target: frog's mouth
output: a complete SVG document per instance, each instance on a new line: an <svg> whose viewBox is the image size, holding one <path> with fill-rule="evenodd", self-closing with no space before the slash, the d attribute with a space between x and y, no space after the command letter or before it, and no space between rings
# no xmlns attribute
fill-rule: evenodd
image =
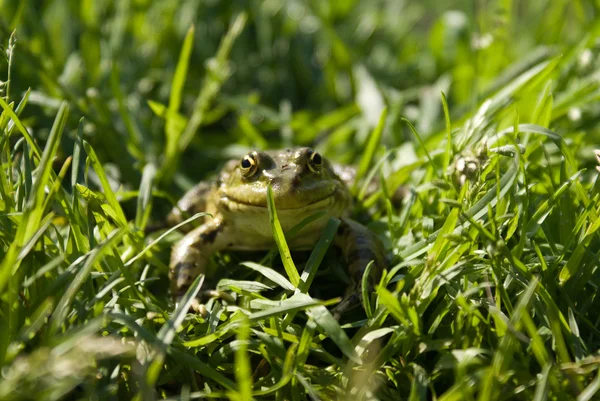
<svg viewBox="0 0 600 401"><path fill-rule="evenodd" d="M337 190L335 188L333 191L323 196L305 203L299 204L291 204L283 199L283 205L281 200L275 199L276 209L280 211L299 211L305 209L314 209L330 205L335 202ZM266 197L258 199L258 202L254 203L247 200L241 200L226 194L221 197L221 204L226 206L230 210L266 210L268 209Z"/></svg>

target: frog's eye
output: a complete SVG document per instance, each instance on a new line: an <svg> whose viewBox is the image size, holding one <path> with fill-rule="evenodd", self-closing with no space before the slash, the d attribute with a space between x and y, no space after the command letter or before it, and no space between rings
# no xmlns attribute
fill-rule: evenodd
<svg viewBox="0 0 600 401"><path fill-rule="evenodd" d="M248 154L250 155L246 155L241 161L240 164L240 168L243 176L245 177L249 177L253 175L254 175L257 170L258 164L256 158L253 154Z"/></svg>
<svg viewBox="0 0 600 401"><path fill-rule="evenodd" d="M316 173L320 172L322 165L322 158L320 154L309 149L308 154L308 166L311 171Z"/></svg>

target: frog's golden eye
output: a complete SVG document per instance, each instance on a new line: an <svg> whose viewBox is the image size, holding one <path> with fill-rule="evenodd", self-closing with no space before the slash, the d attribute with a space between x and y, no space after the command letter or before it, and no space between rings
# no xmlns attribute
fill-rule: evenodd
<svg viewBox="0 0 600 401"><path fill-rule="evenodd" d="M249 177L255 174L257 170L258 164L255 155L251 154L244 156L240 163L240 168L243 176L245 177Z"/></svg>
<svg viewBox="0 0 600 401"><path fill-rule="evenodd" d="M308 154L308 166L311 171L316 173L320 172L322 165L323 161L321 155L317 152L315 152L309 149Z"/></svg>

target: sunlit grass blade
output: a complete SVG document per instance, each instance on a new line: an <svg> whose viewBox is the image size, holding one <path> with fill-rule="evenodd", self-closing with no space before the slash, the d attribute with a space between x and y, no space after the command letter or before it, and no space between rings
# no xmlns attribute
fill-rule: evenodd
<svg viewBox="0 0 600 401"><path fill-rule="evenodd" d="M370 261L367 266L365 270L362 278L361 287L362 297L361 301L367 317L370 320L373 316L373 309L371 303L371 286L369 283L369 279L371 276L371 272L374 265L374 261Z"/></svg>
<svg viewBox="0 0 600 401"><path fill-rule="evenodd" d="M151 212L153 182L156 172L156 168L153 164L149 164L144 167L138 195L135 223L136 227L143 229L146 225Z"/></svg>
<svg viewBox="0 0 600 401"><path fill-rule="evenodd" d="M375 175L381 172L381 168L395 149L385 151L384 155L377 160L368 173L364 179L361 187L357 195L358 199L363 200L368 190L372 185ZM382 186L381 190L385 193L387 192L387 187Z"/></svg>
<svg viewBox="0 0 600 401"><path fill-rule="evenodd" d="M43 213L49 209L50 204L54 199L56 194L60 191L63 180L67 173L70 167L71 167L72 157L69 156L65 161L60 170L49 192L46 197L46 198L42 207Z"/></svg>
<svg viewBox="0 0 600 401"><path fill-rule="evenodd" d="M510 325L514 327L513 332L509 331L502 339L498 349L495 353L490 367L488 370L485 378L481 385L479 396L480 401L489 399L494 392L494 388L496 388L499 373L505 371L507 366L512 362L513 355L516 351L516 347L517 339L514 332L520 328L521 324L522 314L533 297L539 283L535 278L529 284L526 290L520 297L519 302L510 319Z"/></svg>
<svg viewBox="0 0 600 401"><path fill-rule="evenodd" d="M188 367L195 370L204 376L213 380L221 385L226 389L233 390L237 387L234 382L228 378L207 365L195 357L187 354L170 346L166 352L184 366ZM127 327L142 338L149 344L153 344L158 341L154 333L137 324L136 321L129 316L119 313L108 313L107 317L110 321L118 323Z"/></svg>
<svg viewBox="0 0 600 401"><path fill-rule="evenodd" d="M597 373L595 378L579 395L577 399L577 401L587 401L595 399L595 395L600 391L600 372L598 373Z"/></svg>
<svg viewBox="0 0 600 401"><path fill-rule="evenodd" d="M292 344L288 349L283 364L282 368L282 372L280 380L271 387L263 390L255 391L253 396L260 396L269 394L285 387L293 377L295 369L295 357L296 351L298 347L297 344Z"/></svg>
<svg viewBox="0 0 600 401"><path fill-rule="evenodd" d="M43 235L50 225L54 216L54 213L48 213L39 223L39 227L35 233L28 239L27 243L24 244L19 253L18 259L23 259L32 249L36 244L42 235Z"/></svg>
<svg viewBox="0 0 600 401"><path fill-rule="evenodd" d="M319 240L316 244L302 273L298 287L299 291L306 293L310 287L316 275L317 270L323 259L329 247L333 241L340 223L339 219L330 218Z"/></svg>
<svg viewBox="0 0 600 401"><path fill-rule="evenodd" d="M23 166L24 190L23 197L24 201L22 205L22 210L26 210L27 206L25 202L29 199L32 192L33 184L33 164L29 148L26 141L22 141L23 151Z"/></svg>
<svg viewBox="0 0 600 401"><path fill-rule="evenodd" d="M353 362L357 364L363 364L360 358L356 353L349 339L346 334L340 326L338 322L331 313L325 306L318 306L309 309L307 313L315 322L320 329L327 334L330 339L338 346L341 352Z"/></svg>
<svg viewBox="0 0 600 401"><path fill-rule="evenodd" d="M401 324L406 327L412 326L412 330L418 335L420 331L420 324L418 316L415 315L414 312L404 307L398 299L389 291L385 288L380 286L377 289L380 304L385 307L390 314Z"/></svg>
<svg viewBox="0 0 600 401"><path fill-rule="evenodd" d="M551 92L552 85L553 81L548 81L545 86L543 91L539 95L537 103L532 116L532 121L533 123L543 127L548 128L551 120L553 107L553 96Z"/></svg>
<svg viewBox="0 0 600 401"><path fill-rule="evenodd" d="M379 121L373 132L368 137L364 153L360 161L357 171L353 190L356 192L358 188L358 184L360 183L362 178L366 175L371 164L376 151L380 144L388 113L388 109L384 108L379 119Z"/></svg>
<svg viewBox="0 0 600 401"><path fill-rule="evenodd" d="M496 186L499 186L500 190L500 198L504 197L512 187L515 181L517 174L517 168L513 165L505 173L502 177L499 183L495 184L486 194L464 213L475 220L481 218L486 214L488 205L495 206L498 199L496 192ZM439 234L438 230L429 236L427 240L423 240L412 246L402 251L401 256L406 259L411 259L420 255L429 249L429 244L436 239Z"/></svg>
<svg viewBox="0 0 600 401"><path fill-rule="evenodd" d="M52 161L58 149L68 114L68 107L66 103L63 103L57 115L47 143L37 168L36 174L33 186L27 200L25 211L14 238L0 265L0 293L4 289L12 272L18 269L20 262L18 258L20 250L38 229L43 213L43 202L46 186L50 181L52 169ZM15 124L19 119L15 116ZM34 142L32 146L36 146Z"/></svg>
<svg viewBox="0 0 600 401"><path fill-rule="evenodd" d="M540 205L531 218L527 225L526 229L529 236L533 236L536 232L538 228L544 221L547 216L566 191L568 191L574 181L580 178L582 171L579 171L571 177L558 188L554 194Z"/></svg>
<svg viewBox="0 0 600 401"><path fill-rule="evenodd" d="M172 316L161 328L157 334L157 345L160 347L146 371L146 383L149 388L153 388L158 378L160 372L163 367L163 363L167 350L174 338L176 333L188 312L193 301L197 296L204 280L204 275L199 275L194 281L180 300Z"/></svg>
<svg viewBox="0 0 600 401"><path fill-rule="evenodd" d="M450 165L452 158L452 130L449 110L446 96L442 91L441 98L445 118L446 136L446 147L444 155L443 166L445 172Z"/></svg>
<svg viewBox="0 0 600 401"><path fill-rule="evenodd" d="M182 99L183 89L188 71L192 51L194 42L194 38L195 30L193 25L187 31L180 53L179 58L173 77L169 99L168 112L166 116L166 123L165 127L166 139L166 146L165 153L168 158L172 157L177 150L177 146L181 131L178 126L176 119L176 115L181 105Z"/></svg>
<svg viewBox="0 0 600 401"><path fill-rule="evenodd" d="M280 254L285 270L292 285L293 285L297 288L300 282L300 277L292 259L290 251L288 246L280 223L278 218L271 186L268 186L267 199L271 227L275 241L279 250Z"/></svg>
<svg viewBox="0 0 600 401"><path fill-rule="evenodd" d="M101 183L104 195L108 203L112 208L116 214L116 222L119 226L124 227L128 224L123 211L111 187L103 167L91 145L87 142L83 140L83 145L89 160Z"/></svg>
<svg viewBox="0 0 600 401"><path fill-rule="evenodd" d="M334 218L330 218L321 236L315 246L307 262L300 278L300 282L298 286L298 290L303 293L307 293L315 277L320 264L322 261L330 245L333 241L340 223L340 220ZM282 326L286 327L291 323L295 316L295 311L287 315L282 322Z"/></svg>
<svg viewBox="0 0 600 401"><path fill-rule="evenodd" d="M240 345L235 352L235 375L238 386L238 391L233 398L241 401L244 400L248 400L252 398L252 380L250 360L247 349L247 344L250 337L250 325L247 318L243 318L241 323L237 330L238 341L240 341Z"/></svg>
<svg viewBox="0 0 600 401"><path fill-rule="evenodd" d="M566 171L571 175L575 174L577 165L571 151L563 138L554 132L544 127L533 124L519 124L518 128L519 132L526 132L544 135L554 142L561 152L567 161L569 169ZM508 133L514 133L516 128L512 126L499 132L496 137L499 138Z"/></svg>
<svg viewBox="0 0 600 401"><path fill-rule="evenodd" d="M165 160L162 175L163 180L170 179L174 173L179 154L187 148L203 122L206 114L213 101L223 84L230 75L230 68L228 65L228 58L233 44L242 31L246 23L247 17L245 13L240 13L234 19L227 33L222 40L216 55L208 65L206 78L195 102L194 109L188 122L184 130L179 137L177 143L177 151L170 157Z"/></svg>
<svg viewBox="0 0 600 401"><path fill-rule="evenodd" d="M30 134L11 107L0 97L0 106L4 109L4 113L6 113L12 120L15 125L27 141L34 153L38 158L41 158L41 151L38 145L33 139Z"/></svg>
<svg viewBox="0 0 600 401"><path fill-rule="evenodd" d="M288 313L307 308L313 306L322 304L325 302L313 299L303 294L299 293L290 298L280 302L279 306L274 307L266 310L253 313L249 317L251 321L256 321L263 320L272 316L280 315L284 313Z"/></svg>
<svg viewBox="0 0 600 401"><path fill-rule="evenodd" d="M555 58L555 59L538 63L515 78L496 93L490 99L492 106L500 104L519 90L526 85L531 84L531 82L541 82L546 79L548 75L557 65L561 58Z"/></svg>
<svg viewBox="0 0 600 401"><path fill-rule="evenodd" d="M258 272L268 279L286 290L293 291L297 288L291 284L285 277L277 272L271 268L259 265L259 264L251 262L243 262L242 265Z"/></svg>
<svg viewBox="0 0 600 401"><path fill-rule="evenodd" d="M68 118L69 108L66 102L63 102L56 117L55 121L38 166L34 184L32 189L32 193L27 202L27 208L31 213L30 221L34 224L29 227L25 235L27 237L31 230L35 229L34 225L38 222L43 212L43 202L46 186L50 181L53 159L57 153L61 138Z"/></svg>
<svg viewBox="0 0 600 401"><path fill-rule="evenodd" d="M188 118L177 112L169 111L168 107L161 103L152 100L148 100L148 105L154 114L166 120L170 119L172 126L173 132L182 132L188 122Z"/></svg>
<svg viewBox="0 0 600 401"><path fill-rule="evenodd" d="M90 254L64 293L57 305L50 320L50 332L55 333L59 332L69 312L69 309L77 293L81 287L88 278L95 265L105 253L109 251L127 232L126 228L117 229Z"/></svg>
<svg viewBox="0 0 600 401"><path fill-rule="evenodd" d="M403 118L402 120L406 123L413 134L415 138L416 138L428 161L430 166L434 167L435 172L436 170L436 175L438 175L437 170L435 167L436 165L433 160L424 142L411 122L407 119Z"/></svg>

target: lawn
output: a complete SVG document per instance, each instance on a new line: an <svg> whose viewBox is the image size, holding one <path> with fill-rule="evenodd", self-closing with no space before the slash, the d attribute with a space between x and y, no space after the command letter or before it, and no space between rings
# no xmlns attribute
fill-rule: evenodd
<svg viewBox="0 0 600 401"><path fill-rule="evenodd" d="M344 1L279 0L224 2L213 0L0 0L0 166L0 400L118 399L345 400L600 400L600 186L594 149L600 147L600 4L593 0L479 1L348 0ZM374 290L362 287L362 304L336 321L330 312L349 282L337 250L328 249L338 222L332 219L314 249L284 258L285 236L275 231L280 244L269 252L225 252L214 255L205 285L229 292L235 300L211 299L206 317L188 312L189 302L202 287L198 278L177 307L169 294L168 265L171 246L183 235L175 229L156 229L182 194L200 180L213 177L229 158L240 158L250 150L309 145L330 160L358 167L353 214L381 238L390 257L388 269ZM374 192L366 189L373 180L379 184ZM399 188L403 199L392 199Z"/></svg>

